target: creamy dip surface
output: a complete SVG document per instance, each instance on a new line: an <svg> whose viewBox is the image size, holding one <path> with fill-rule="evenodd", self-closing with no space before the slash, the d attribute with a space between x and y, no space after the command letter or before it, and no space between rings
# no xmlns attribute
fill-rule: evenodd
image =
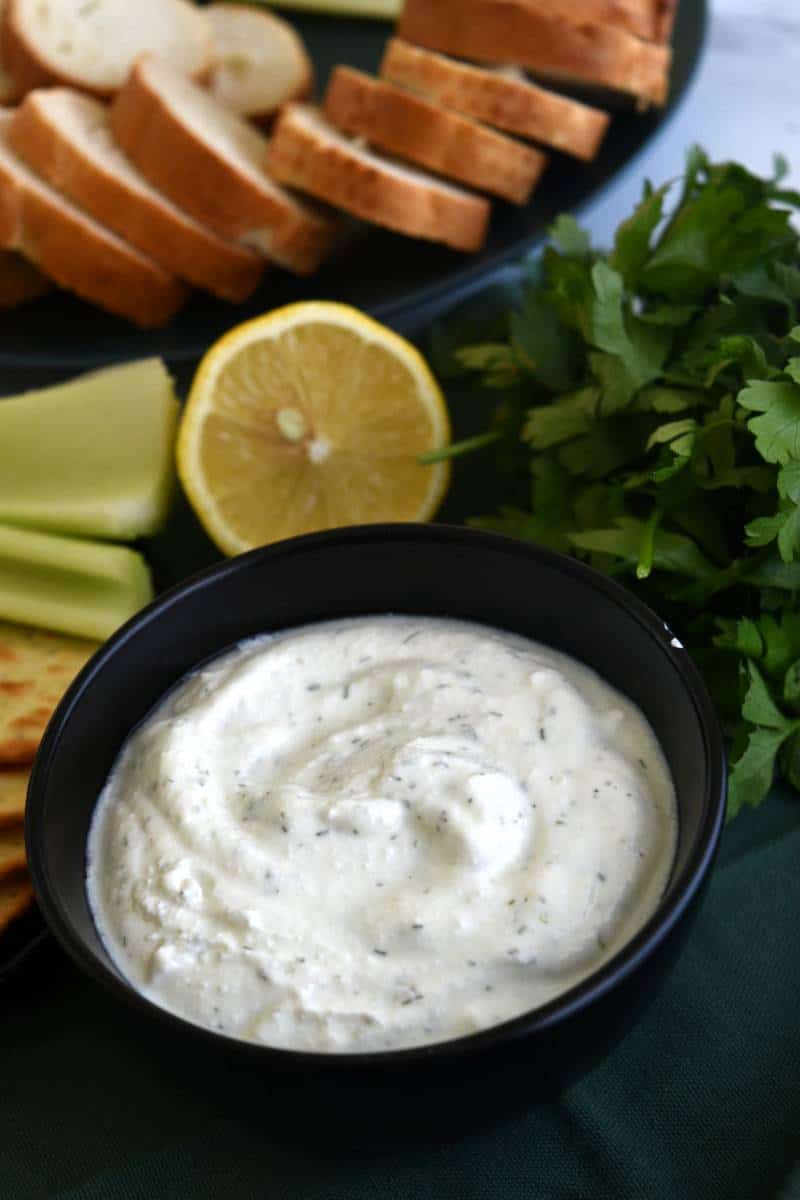
<svg viewBox="0 0 800 1200"><path fill-rule="evenodd" d="M329 1052L393 1049L446 1040L495 1025L557 996L608 960L651 915L665 887L674 855L677 823L673 784L656 738L640 711L583 665L533 642L483 626L430 618L374 617L316 625L247 641L183 681L130 737L114 768L96 811L89 842L88 892L99 933L118 968L141 994L191 1021L237 1038L283 1048Z"/></svg>

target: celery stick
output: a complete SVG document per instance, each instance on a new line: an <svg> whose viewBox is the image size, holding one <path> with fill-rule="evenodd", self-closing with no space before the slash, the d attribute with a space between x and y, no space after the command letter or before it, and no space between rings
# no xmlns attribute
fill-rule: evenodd
<svg viewBox="0 0 800 1200"><path fill-rule="evenodd" d="M402 8L402 0L274 0L270 0L270 7L300 10L335 15L344 15L383 19L394 19L399 16Z"/></svg>
<svg viewBox="0 0 800 1200"><path fill-rule="evenodd" d="M141 555L129 548L0 525L0 618L94 639L104 639L152 598L153 591L148 569Z"/></svg>
<svg viewBox="0 0 800 1200"><path fill-rule="evenodd" d="M165 521L174 485L173 450L179 410L171 379L160 359L149 359L84 375L68 383L0 400L0 522L83 536L127 540L154 533Z"/></svg>

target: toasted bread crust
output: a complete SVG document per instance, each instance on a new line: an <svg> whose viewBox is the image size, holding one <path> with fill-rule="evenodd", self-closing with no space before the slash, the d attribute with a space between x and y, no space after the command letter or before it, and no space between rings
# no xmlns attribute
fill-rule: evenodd
<svg viewBox="0 0 800 1200"><path fill-rule="evenodd" d="M10 106L18 102L23 94L17 86L13 78L5 68L5 64L0 62L0 106Z"/></svg>
<svg viewBox="0 0 800 1200"><path fill-rule="evenodd" d="M54 286L38 269L22 257L11 251L0 251L0 309L9 309L36 299L52 291ZM2 786L0 782L0 794L2 794ZM3 816L0 812L0 825Z"/></svg>
<svg viewBox="0 0 800 1200"><path fill-rule="evenodd" d="M5 61L0 54L0 104L5 106L13 104L19 99L21 94L17 82L7 68ZM0 31L5 20L6 6L6 0L0 0Z"/></svg>
<svg viewBox="0 0 800 1200"><path fill-rule="evenodd" d="M376 80L352 68L341 66L335 69L325 99L325 113L334 125L347 133L365 137L377 147L472 187L492 193L516 204L526 204L548 161L543 154L476 122L380 80Z"/></svg>
<svg viewBox="0 0 800 1200"><path fill-rule="evenodd" d="M655 0L655 35L654 40L661 43L667 43L671 40L680 0Z"/></svg>
<svg viewBox="0 0 800 1200"><path fill-rule="evenodd" d="M577 23L589 23L614 27L625 31L643 40L658 42L667 40L671 31L678 0L525 0L531 5L547 7L550 11L558 12Z"/></svg>
<svg viewBox="0 0 800 1200"><path fill-rule="evenodd" d="M9 100L17 99L33 88L50 85L55 82L72 83L69 79L62 78L46 67L28 45L27 39L19 27L17 10L12 0L7 0L0 31L0 54L6 72L15 85L14 95L9 96Z"/></svg>
<svg viewBox="0 0 800 1200"><path fill-rule="evenodd" d="M240 238L268 226L275 260L302 275L315 270L327 253L337 232L333 223L311 214L288 198L259 186L190 130L166 98L149 83L146 58L136 64L127 83L111 105L110 121L117 141L150 182L191 215L224 237ZM267 144L264 138L264 158Z"/></svg>
<svg viewBox="0 0 800 1200"><path fill-rule="evenodd" d="M19 212L19 248L61 286L80 296L144 327L155 327L166 323L176 314L187 298L186 286L132 249L109 242L100 226L95 229L55 208L36 193L26 192L21 197ZM0 163L0 181L6 183ZM80 245L80 258L75 256Z"/></svg>
<svg viewBox="0 0 800 1200"><path fill-rule="evenodd" d="M475 251L481 247L485 238L490 212L489 203L479 197L443 190L432 181L431 188L412 178L403 179L391 174L377 157L367 161L336 141L327 139L294 117L304 106L294 104L286 107L279 117L270 146L269 166L275 178L304 190L363 219L411 236L442 242L460 250Z"/></svg>
<svg viewBox="0 0 800 1200"><path fill-rule="evenodd" d="M381 68L383 78L424 95L442 105L517 135L535 140L586 161L591 161L597 154L610 122L610 116L603 111L539 87L532 83L446 57L438 53L414 46L398 38L392 38L387 44Z"/></svg>
<svg viewBox="0 0 800 1200"><path fill-rule="evenodd" d="M623 30L591 22L577 22L548 7L543 0L412 0L410 0L406 2L397 30L404 40L447 54L490 63L513 63L532 70L539 76L599 86L632 95L644 106L649 104L664 105L668 95L671 54L667 47L642 41Z"/></svg>
<svg viewBox="0 0 800 1200"><path fill-rule="evenodd" d="M49 92L36 91L28 95L15 114L8 131L11 144L36 172L92 216L158 262L169 271L227 300L241 301L251 294L261 280L265 264L263 258L235 243L227 241L175 210L150 202L111 170L105 170L61 130L48 111ZM102 119L105 111L98 106L98 119Z"/></svg>
<svg viewBox="0 0 800 1200"><path fill-rule="evenodd" d="M225 237L239 237L253 228L281 218L282 209L276 198L262 196L231 166L191 133L167 100L151 87L146 77L147 59L136 64L126 85L114 99L110 112L111 128L121 147L149 180L179 205Z"/></svg>
<svg viewBox="0 0 800 1200"><path fill-rule="evenodd" d="M31 187L8 159L4 129L0 153L0 247L20 251L58 284L83 298L144 327L165 324L182 305L187 295L186 287L153 261L117 238L62 198L49 190Z"/></svg>

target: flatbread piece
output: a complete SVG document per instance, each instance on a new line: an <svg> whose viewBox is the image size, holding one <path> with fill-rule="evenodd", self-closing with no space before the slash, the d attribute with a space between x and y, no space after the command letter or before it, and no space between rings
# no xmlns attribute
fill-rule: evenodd
<svg viewBox="0 0 800 1200"><path fill-rule="evenodd" d="M26 859L24 839L24 827L21 824L0 830L0 882L9 875L24 868L26 864Z"/></svg>
<svg viewBox="0 0 800 1200"><path fill-rule="evenodd" d="M72 679L97 648L98 643L0 621L0 766L25 764L32 762L48 721Z"/></svg>
<svg viewBox="0 0 800 1200"><path fill-rule="evenodd" d="M24 818L27 788L29 776L29 772L27 768L19 769L0 769L0 830L12 826L21 824Z"/></svg>
<svg viewBox="0 0 800 1200"><path fill-rule="evenodd" d="M21 915L29 906L33 897L33 892L29 877L26 872L18 872L0 880L0 934L2 934L15 918Z"/></svg>

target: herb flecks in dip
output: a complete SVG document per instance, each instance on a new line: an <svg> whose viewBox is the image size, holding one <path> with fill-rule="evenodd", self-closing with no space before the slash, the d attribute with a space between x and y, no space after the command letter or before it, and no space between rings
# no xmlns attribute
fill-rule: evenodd
<svg viewBox="0 0 800 1200"><path fill-rule="evenodd" d="M676 823L673 786L655 737L639 711L581 664L524 639L479 626L441 620L381 617L318 625L246 642L183 682L128 740L103 794L90 836L89 895L99 931L118 968L144 996L194 1022L245 1040L301 1050L366 1051L441 1041L483 1029L544 1003L589 974L626 942L652 913L663 891L673 857Z"/></svg>

